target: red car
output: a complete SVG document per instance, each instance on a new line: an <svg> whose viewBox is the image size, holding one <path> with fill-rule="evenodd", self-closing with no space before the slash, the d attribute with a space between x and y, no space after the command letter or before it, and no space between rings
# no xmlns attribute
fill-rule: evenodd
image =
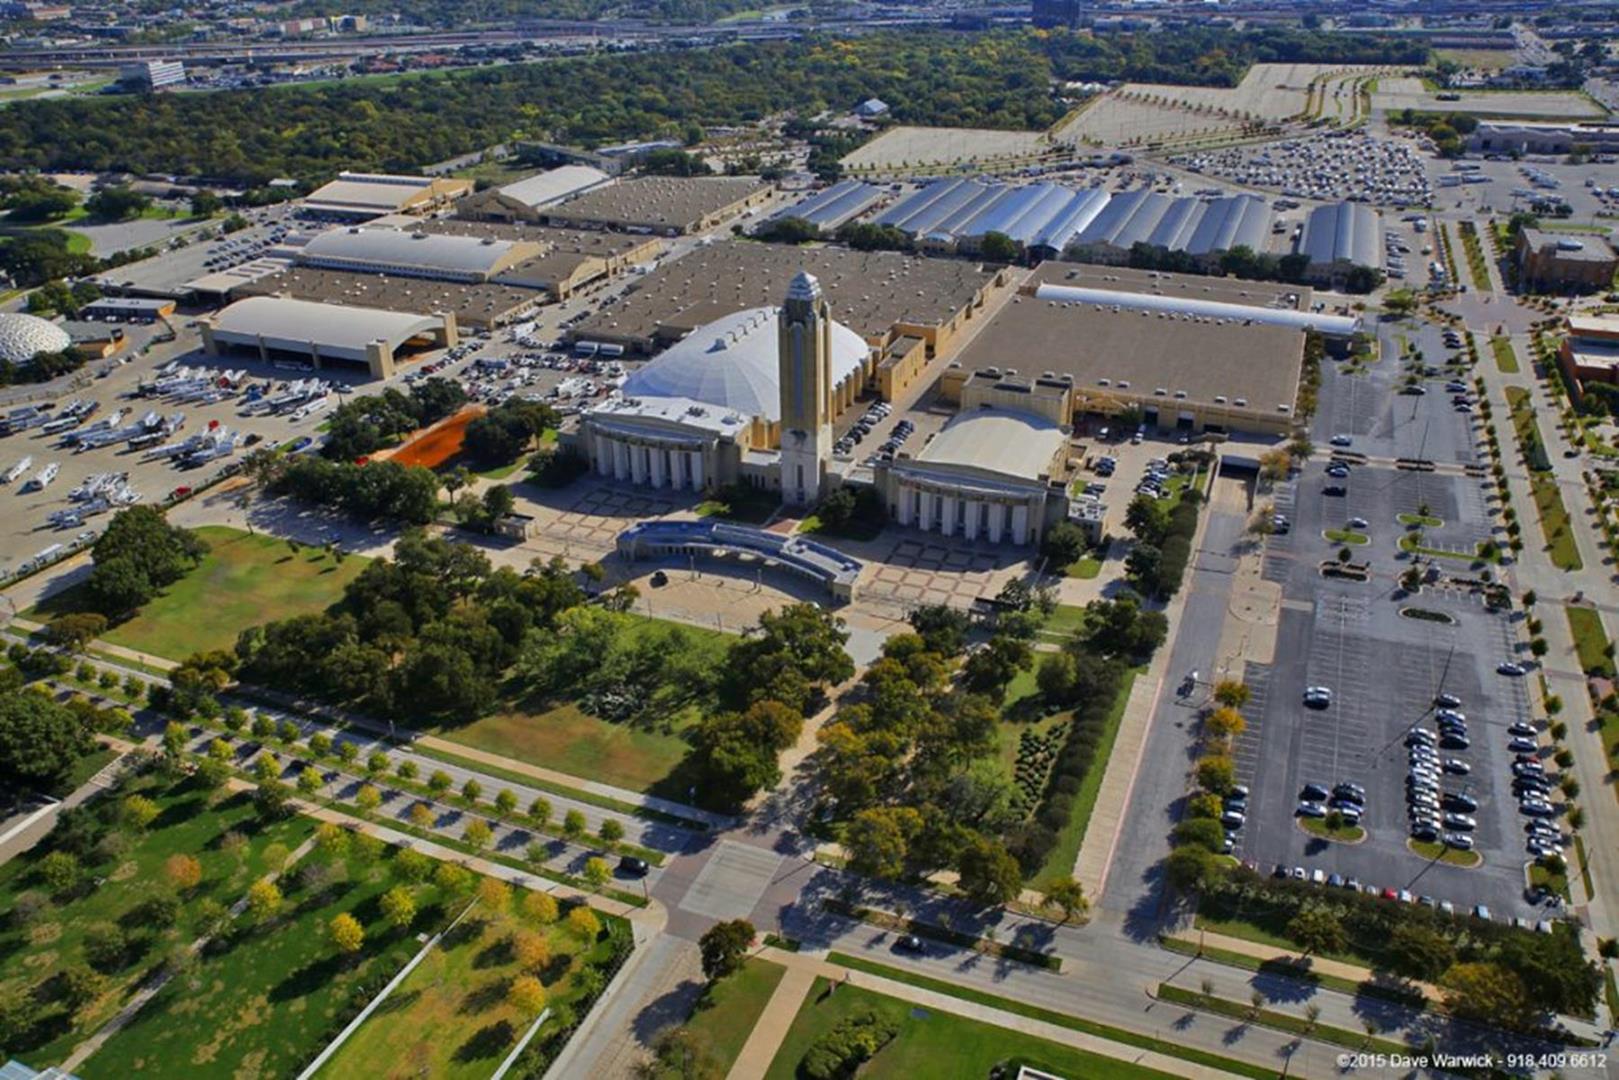
<svg viewBox="0 0 1619 1080"><path fill-rule="evenodd" d="M1396 900L1398 897L1398 892L1392 888L1384 888L1380 894L1383 899L1390 900Z"/></svg>
<svg viewBox="0 0 1619 1080"><path fill-rule="evenodd" d="M170 500L177 500L187 497L192 494L193 489L189 486L179 486L170 493Z"/></svg>

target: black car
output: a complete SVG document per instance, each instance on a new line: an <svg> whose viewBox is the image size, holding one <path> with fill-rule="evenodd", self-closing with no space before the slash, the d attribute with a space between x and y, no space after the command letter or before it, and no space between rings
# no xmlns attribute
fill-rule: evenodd
<svg viewBox="0 0 1619 1080"><path fill-rule="evenodd" d="M1470 740L1463 734L1452 732L1446 732L1440 738L1440 747L1447 749L1470 749Z"/></svg>
<svg viewBox="0 0 1619 1080"><path fill-rule="evenodd" d="M1308 783L1301 790L1299 798L1303 801L1321 802L1326 800L1329 795L1328 790L1320 784Z"/></svg>
<svg viewBox="0 0 1619 1080"><path fill-rule="evenodd" d="M918 954L924 952L924 947L920 938L915 935L908 934L900 937L895 940L893 948L897 951L909 952Z"/></svg>
<svg viewBox="0 0 1619 1080"><path fill-rule="evenodd" d="M668 577L665 571L661 570L657 570L651 575L650 582L653 587L662 587L668 584Z"/></svg>
<svg viewBox="0 0 1619 1080"><path fill-rule="evenodd" d="M617 867L620 874L635 877L644 877L649 872L650 867L647 861L638 857L630 856L622 856Z"/></svg>

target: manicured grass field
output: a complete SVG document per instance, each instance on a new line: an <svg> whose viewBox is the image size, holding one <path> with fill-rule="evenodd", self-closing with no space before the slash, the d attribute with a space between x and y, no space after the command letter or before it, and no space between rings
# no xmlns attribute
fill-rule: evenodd
<svg viewBox="0 0 1619 1080"><path fill-rule="evenodd" d="M755 957L747 960L742 970L709 987L686 1025L711 1055L721 1076L728 1073L785 973L787 968L770 961ZM674 1073L658 1080L681 1080Z"/></svg>
<svg viewBox="0 0 1619 1080"><path fill-rule="evenodd" d="M334 1080L363 1076L389 1080L426 1076L449 1079L483 1080L491 1075L533 1021L505 999L511 981L526 972L516 957L512 941L520 929L540 933L542 928L521 923L513 909L490 912L480 904L472 909L315 1075ZM594 943L583 942L560 922L542 929L551 951L551 960L537 972L547 991L547 1003L554 1009L565 1003L573 990L572 957L599 949Z"/></svg>
<svg viewBox="0 0 1619 1080"><path fill-rule="evenodd" d="M193 571L152 600L134 617L108 630L103 640L179 662L197 651L232 648L240 631L253 625L321 611L339 599L345 586L362 571L369 559L349 554L339 562L322 550L303 546L295 553L284 540L225 527L207 526L195 530L212 548ZM83 607L83 595L72 588L27 611L24 617L43 621Z"/></svg>
<svg viewBox="0 0 1619 1080"><path fill-rule="evenodd" d="M681 732L700 716L701 702L688 702L655 727L627 722L612 722L587 714L574 701L554 699L536 702L508 702L506 708L466 724L447 726L438 731L444 738L493 753L498 753L551 769L637 791L649 791L670 778L691 751ZM720 664L735 636L682 624L679 628L699 664ZM669 624L643 616L622 615L631 640L643 630Z"/></svg>
<svg viewBox="0 0 1619 1080"><path fill-rule="evenodd" d="M1510 374L1516 374L1520 372L1520 365L1510 339L1504 336L1491 337L1490 344L1499 372Z"/></svg>
<svg viewBox="0 0 1619 1080"><path fill-rule="evenodd" d="M191 970L173 980L76 1072L87 1080L126 1080L131 1076L218 1078L293 1076L336 1034L354 996L369 997L421 947L413 932L431 932L446 922L446 899L433 884L413 886L419 911L410 930L389 927L378 908L381 895L396 884L395 849L389 848L372 861L352 854L344 860L313 851L283 878L284 909L262 926L244 913L224 936L214 941ZM326 931L333 917L346 911L359 921L367 934L358 953L342 954Z"/></svg>
<svg viewBox="0 0 1619 1080"><path fill-rule="evenodd" d="M0 871L0 965L0 990L44 987L43 1001L31 1028L6 1043L6 1051L41 1067L63 1060L75 1046L113 1016L147 974L162 964L171 950L193 939L199 931L198 908L206 902L229 905L308 836L313 824L300 818L261 828L247 796L222 797L210 807L211 794L185 780L174 783L154 775L130 779L114 794L92 804L91 813L108 817L94 829L90 853L80 857L80 884L57 894L41 879L40 865L59 840L58 835L1 867ZM64 970L85 967L88 931L120 927L129 943L119 959L93 967L102 977L101 992L75 1013L47 989ZM154 899L176 895L163 869L167 860L176 854L193 856L201 866L200 884L182 895L178 918L169 926L148 907ZM123 797L138 793L155 801L160 813L144 831L111 824ZM29 918L18 918L19 898L25 895L45 905Z"/></svg>
<svg viewBox="0 0 1619 1080"><path fill-rule="evenodd" d="M690 748L679 736L637 729L627 724L609 722L586 714L570 702L540 712L502 711L442 732L446 739L489 752L498 753L578 777L597 780L634 791L646 791L668 776L688 754Z"/></svg>
<svg viewBox="0 0 1619 1080"><path fill-rule="evenodd" d="M1164 1073L945 1012L916 1008L904 1001L858 987L844 985L825 997L832 984L818 977L766 1075L767 1080L792 1080L809 1046L844 1020L870 1011L890 1019L899 1031L859 1072L864 1079L987 1076L995 1066L1012 1058L1056 1075L1100 1079L1166 1077Z"/></svg>
<svg viewBox="0 0 1619 1080"><path fill-rule="evenodd" d="M1612 678L1614 672L1613 662L1607 654L1609 642L1599 614L1592 608L1570 606L1565 609L1582 671Z"/></svg>

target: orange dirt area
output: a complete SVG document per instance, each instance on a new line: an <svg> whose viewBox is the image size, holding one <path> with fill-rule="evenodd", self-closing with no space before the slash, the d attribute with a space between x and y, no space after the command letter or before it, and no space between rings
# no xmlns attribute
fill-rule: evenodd
<svg viewBox="0 0 1619 1080"><path fill-rule="evenodd" d="M470 406L426 429L409 441L387 455L387 459L406 466L419 466L435 469L457 456L462 449L466 425L486 411L482 406Z"/></svg>

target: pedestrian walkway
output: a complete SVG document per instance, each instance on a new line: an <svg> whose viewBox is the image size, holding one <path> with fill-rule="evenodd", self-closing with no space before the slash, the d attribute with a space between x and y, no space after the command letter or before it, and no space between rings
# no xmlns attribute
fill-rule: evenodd
<svg viewBox="0 0 1619 1080"><path fill-rule="evenodd" d="M1167 939L1202 949L1216 949L1253 958L1262 962L1270 961L1305 962L1310 973L1361 983L1373 979L1376 974L1371 970L1361 966L1320 956L1308 956L1297 951L1263 944L1214 932L1200 931L1194 934L1172 936ZM1443 991L1436 986L1425 982L1410 980L1409 985L1434 1003L1443 1001Z"/></svg>
<svg viewBox="0 0 1619 1080"><path fill-rule="evenodd" d="M760 954L788 969L763 1018L730 1072L728 1080L749 1080L765 1075L796 1015L797 1007L782 1020L775 1009L782 991L793 979L823 977L837 984L857 986L939 1012L947 1013L1040 1038L1093 1054L1124 1061L1192 1080L1232 1077L1236 1074L1198 1065L1184 1059L1133 1046L1059 1025L887 978L849 969L810 955L769 948Z"/></svg>
<svg viewBox="0 0 1619 1080"><path fill-rule="evenodd" d="M769 1069L816 978L816 969L808 963L789 968L778 984L727 1076L727 1080L761 1080Z"/></svg>

